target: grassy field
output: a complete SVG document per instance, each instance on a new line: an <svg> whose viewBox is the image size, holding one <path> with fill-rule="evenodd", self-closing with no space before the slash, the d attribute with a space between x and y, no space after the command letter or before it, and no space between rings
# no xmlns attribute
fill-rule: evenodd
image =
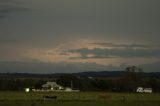
<svg viewBox="0 0 160 106"><path fill-rule="evenodd" d="M32 92L28 93L22 92L0 92L0 106L76 106L74 105L79 106L152 106L160 106L160 94L152 93L154 94L146 94L128 93L117 93L99 92L76 92L72 93L68 92ZM54 100L43 99L43 96L54 96L53 95L58 97L56 98L58 99Z"/></svg>

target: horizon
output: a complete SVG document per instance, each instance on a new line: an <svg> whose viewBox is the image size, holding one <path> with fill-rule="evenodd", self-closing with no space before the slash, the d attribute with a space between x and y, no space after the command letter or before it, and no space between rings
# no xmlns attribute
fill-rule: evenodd
<svg viewBox="0 0 160 106"><path fill-rule="evenodd" d="M72 72L64 73L63 72L57 73L59 72L55 73L33 73L27 72L29 73L21 72L23 73L17 72L9 72L1 73L0 71L0 75L4 75L2 74L7 75L8 74L9 75L13 75L17 74L18 76L29 75L43 75L41 76L46 75L48 76L45 77L50 77L48 75L57 75L61 76L66 75L75 75L79 74L79 76L83 76L94 77L99 77L97 76L102 77L114 77L121 76L122 73L126 71L124 70L110 71L104 70L100 70L102 71L88 71L76 72L70 73ZM149 75L153 76L151 77L159 76L160 72L156 71L158 72L143 72L141 73L148 75L146 76L151 76ZM108 73L113 73L110 75L106 74ZM120 75L115 76L113 75L118 74ZM87 74L91 74L92 75L87 75ZM139 72L134 72L137 73ZM80 75L83 74L85 75ZM103 76L102 74L103 72ZM105 72L105 76L104 74ZM152 75L151 74L154 74Z"/></svg>

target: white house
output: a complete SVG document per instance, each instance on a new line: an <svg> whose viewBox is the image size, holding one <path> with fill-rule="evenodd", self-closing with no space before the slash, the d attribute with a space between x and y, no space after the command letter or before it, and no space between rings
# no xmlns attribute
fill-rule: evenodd
<svg viewBox="0 0 160 106"><path fill-rule="evenodd" d="M63 90L65 88L63 86L59 85L55 82L47 82L47 83L42 85L42 89L45 90Z"/></svg>
<svg viewBox="0 0 160 106"><path fill-rule="evenodd" d="M138 87L137 90L138 93L144 93L142 92L147 93L152 93L152 88L148 88Z"/></svg>
<svg viewBox="0 0 160 106"><path fill-rule="evenodd" d="M138 87L136 92L141 93L143 92L143 88L142 87Z"/></svg>

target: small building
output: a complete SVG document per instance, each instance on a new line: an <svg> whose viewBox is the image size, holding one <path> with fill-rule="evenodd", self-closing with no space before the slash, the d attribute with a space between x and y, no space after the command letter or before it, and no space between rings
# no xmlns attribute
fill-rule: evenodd
<svg viewBox="0 0 160 106"><path fill-rule="evenodd" d="M152 93L152 88L144 88L143 92L144 91L146 93Z"/></svg>
<svg viewBox="0 0 160 106"><path fill-rule="evenodd" d="M47 82L47 83L42 85L42 89L45 90L63 90L65 88L63 86L59 85L55 82Z"/></svg>
<svg viewBox="0 0 160 106"><path fill-rule="evenodd" d="M152 93L152 88L148 88L138 87L137 90L138 93Z"/></svg>

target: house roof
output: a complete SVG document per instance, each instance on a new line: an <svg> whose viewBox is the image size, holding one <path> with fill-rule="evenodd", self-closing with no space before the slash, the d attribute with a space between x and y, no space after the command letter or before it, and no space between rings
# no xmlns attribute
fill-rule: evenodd
<svg viewBox="0 0 160 106"><path fill-rule="evenodd" d="M48 87L52 87L50 86L55 87L59 87L59 85L55 82L47 82L46 84L42 85L43 88Z"/></svg>

